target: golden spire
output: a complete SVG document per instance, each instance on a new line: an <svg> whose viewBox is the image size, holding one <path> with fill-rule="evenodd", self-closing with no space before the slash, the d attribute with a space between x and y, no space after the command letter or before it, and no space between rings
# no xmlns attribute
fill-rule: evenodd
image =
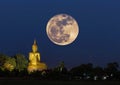
<svg viewBox="0 0 120 85"><path fill-rule="evenodd" d="M32 50L33 52L37 52L38 47L37 46L36 40L34 40L34 44L32 46Z"/></svg>
<svg viewBox="0 0 120 85"><path fill-rule="evenodd" d="M36 44L36 40L35 38L33 46L34 45L38 45Z"/></svg>

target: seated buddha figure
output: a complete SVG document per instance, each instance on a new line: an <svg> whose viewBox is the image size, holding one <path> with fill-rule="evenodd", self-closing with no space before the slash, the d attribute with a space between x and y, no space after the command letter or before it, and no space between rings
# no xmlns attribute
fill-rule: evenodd
<svg viewBox="0 0 120 85"><path fill-rule="evenodd" d="M32 52L29 53L29 61L28 68L28 72L39 71L46 70L47 68L46 64L41 62L40 61L40 53L38 52L38 48L36 42L36 40L34 40L34 44L32 46Z"/></svg>

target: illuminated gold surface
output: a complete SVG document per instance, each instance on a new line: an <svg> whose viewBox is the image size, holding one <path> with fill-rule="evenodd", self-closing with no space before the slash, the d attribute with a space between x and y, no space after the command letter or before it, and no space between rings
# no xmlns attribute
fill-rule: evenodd
<svg viewBox="0 0 120 85"><path fill-rule="evenodd" d="M5 69L6 69L10 71L14 70L14 66L12 64L6 63L4 65Z"/></svg>
<svg viewBox="0 0 120 85"><path fill-rule="evenodd" d="M44 63L40 62L40 53L36 51L38 51L38 47L36 43L36 40L34 40L34 44L32 46L32 52L29 53L29 61L28 68L28 72L39 71L46 70L47 69L47 65Z"/></svg>

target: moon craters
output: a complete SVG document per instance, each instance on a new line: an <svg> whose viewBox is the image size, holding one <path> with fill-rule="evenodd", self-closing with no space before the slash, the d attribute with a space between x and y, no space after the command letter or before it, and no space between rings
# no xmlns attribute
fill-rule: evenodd
<svg viewBox="0 0 120 85"><path fill-rule="evenodd" d="M68 34L64 34L64 29L60 28L57 29L57 27L52 27L49 34L50 34L49 37L50 35L52 39L56 42L60 43L67 42L69 39L70 35Z"/></svg>
<svg viewBox="0 0 120 85"><path fill-rule="evenodd" d="M72 43L74 41L78 34L78 25L76 21L74 20L76 19L74 19L70 16L66 14L61 14L57 15L51 18L48 23L47 25L46 32L47 30L47 34L50 40L54 43L60 45L66 45Z"/></svg>

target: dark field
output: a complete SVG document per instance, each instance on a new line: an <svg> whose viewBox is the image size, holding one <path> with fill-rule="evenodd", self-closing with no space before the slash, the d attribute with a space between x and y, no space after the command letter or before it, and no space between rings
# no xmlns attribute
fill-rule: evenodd
<svg viewBox="0 0 120 85"><path fill-rule="evenodd" d="M55 81L41 80L35 80L29 79L31 80L17 79L1 79L0 81L0 85L120 85L120 81Z"/></svg>

